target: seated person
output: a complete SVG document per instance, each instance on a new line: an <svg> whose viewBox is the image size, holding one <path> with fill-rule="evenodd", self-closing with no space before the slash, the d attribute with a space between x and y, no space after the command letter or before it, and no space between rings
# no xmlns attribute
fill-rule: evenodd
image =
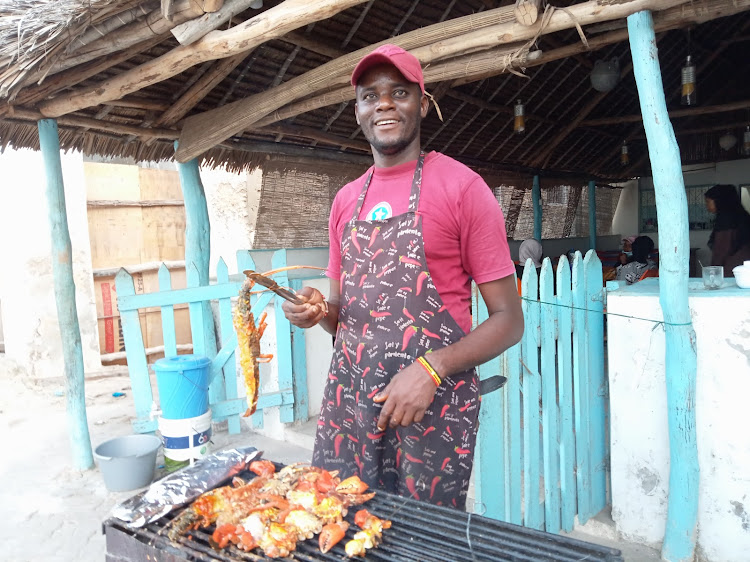
<svg viewBox="0 0 750 562"><path fill-rule="evenodd" d="M648 257L654 248L654 242L649 236L638 236L632 243L632 259L628 264L617 266L616 280L624 280L629 285L639 281L645 272L649 270L656 269L656 264Z"/></svg>
<svg viewBox="0 0 750 562"><path fill-rule="evenodd" d="M519 260L516 266L516 273L519 280L522 278L523 272L527 259L531 259L539 275L542 262L542 254L543 254L541 241L531 238L523 241L519 248Z"/></svg>
<svg viewBox="0 0 750 562"><path fill-rule="evenodd" d="M632 261L632 244L637 237L635 236L630 236L622 239L621 243L622 247L622 251L618 258L621 265L625 265L631 261Z"/></svg>

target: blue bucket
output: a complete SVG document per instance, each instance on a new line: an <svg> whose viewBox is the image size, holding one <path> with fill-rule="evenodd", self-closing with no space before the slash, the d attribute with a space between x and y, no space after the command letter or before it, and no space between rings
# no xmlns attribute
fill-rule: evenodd
<svg viewBox="0 0 750 562"><path fill-rule="evenodd" d="M200 417L208 411L208 391L211 360L204 356L189 354L160 359L154 363L153 368L156 373L162 417L166 419L182 419Z"/></svg>

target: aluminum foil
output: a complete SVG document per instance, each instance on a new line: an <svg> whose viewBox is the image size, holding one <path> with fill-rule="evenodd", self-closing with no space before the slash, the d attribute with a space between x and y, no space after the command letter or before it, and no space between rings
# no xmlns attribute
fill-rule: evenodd
<svg viewBox="0 0 750 562"><path fill-rule="evenodd" d="M113 509L112 515L133 528L141 527L159 519L175 508L190 502L203 493L225 483L248 466L250 462L261 457L263 452L252 447L226 450L209 456L196 462L192 465L172 474L154 483L144 492L126 500Z"/></svg>

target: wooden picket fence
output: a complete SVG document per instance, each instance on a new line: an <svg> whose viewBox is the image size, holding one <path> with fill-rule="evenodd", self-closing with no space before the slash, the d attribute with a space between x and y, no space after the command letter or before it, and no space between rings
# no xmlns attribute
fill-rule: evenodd
<svg viewBox="0 0 750 562"><path fill-rule="evenodd" d="M174 305L188 303L194 354L207 356L212 360L209 391L209 401L213 420L228 420L230 433L240 433L240 416L247 408L246 398L238 396L238 385L244 384L235 367L236 334L232 324L232 298L237 296L244 280L243 269L257 269L250 251L239 251L237 255L238 273L231 279L225 262L221 258L217 267L215 284L201 286L195 264L186 265L187 289L172 290L169 270L163 264L159 271L159 292L136 295L132 278L124 268L117 275L115 281L136 417L132 425L137 432L151 432L157 428L157 420L153 417L154 397L139 317L139 310L154 307L160 307L165 357L177 356L174 317ZM285 423L307 419L308 390L304 358L306 354L304 337L292 338L297 329L292 327L281 311L281 301L273 293L267 292L252 297L252 311L256 320L274 298L274 319L276 347L274 357L278 371L278 391L260 393L257 412L253 418L253 426L262 426L262 413L264 408L279 406L280 420ZM282 249L272 252L269 268L278 268L287 266L287 251ZM273 276L281 286L301 287L301 278L290 283L286 272ZM210 301L217 301L220 339L218 347Z"/></svg>
<svg viewBox="0 0 750 562"><path fill-rule="evenodd" d="M484 379L496 373L509 379L503 390L482 397L475 483L476 512L504 521L550 532L571 531L577 518L583 524L607 505L608 458L608 388L604 369L603 282L601 263L594 251L589 251L584 260L578 251L571 266L565 256L560 257L555 278L549 257L544 260L539 276L529 260L522 276L522 303L526 329L521 342L494 360L479 367L480 377ZM488 315L486 306L475 290L475 322L482 322Z"/></svg>

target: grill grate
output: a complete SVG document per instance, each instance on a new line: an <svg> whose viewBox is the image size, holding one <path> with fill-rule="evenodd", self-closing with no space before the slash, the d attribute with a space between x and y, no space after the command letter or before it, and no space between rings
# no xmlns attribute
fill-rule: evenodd
<svg viewBox="0 0 750 562"><path fill-rule="evenodd" d="M373 514L392 521L394 526L383 533L383 543L376 548L367 552L367 560L451 562L500 561L619 561L623 560L618 550L546 533L378 491L374 499L363 505ZM227 562L269 560L261 554L244 552L232 546L220 551L213 550L208 541L214 527L192 532L189 536L181 537L179 546L174 544L165 536L171 520L178 512L140 529L131 529L115 519L105 520L104 527L107 538L107 562L143 561L148 558L162 562L195 561L223 561ZM346 558L344 544L357 530L352 519L359 507L353 506L346 518L351 524L347 537L326 554L322 554L317 548L317 538L297 543L297 549L290 558L301 561L341 561Z"/></svg>

